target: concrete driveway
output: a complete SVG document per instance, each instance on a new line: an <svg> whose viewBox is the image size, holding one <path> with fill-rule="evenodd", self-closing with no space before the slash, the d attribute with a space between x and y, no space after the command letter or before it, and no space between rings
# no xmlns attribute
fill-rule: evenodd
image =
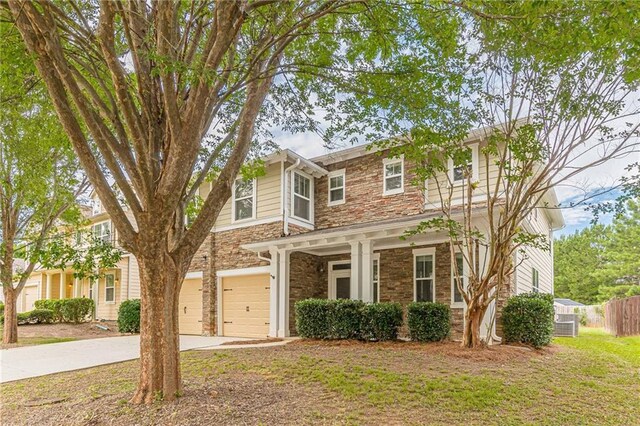
<svg viewBox="0 0 640 426"><path fill-rule="evenodd" d="M125 361L139 358L139 335L93 339L22 347L0 350L0 383L57 373ZM190 336L180 335L180 351L218 346L225 342L252 340L243 338Z"/></svg>

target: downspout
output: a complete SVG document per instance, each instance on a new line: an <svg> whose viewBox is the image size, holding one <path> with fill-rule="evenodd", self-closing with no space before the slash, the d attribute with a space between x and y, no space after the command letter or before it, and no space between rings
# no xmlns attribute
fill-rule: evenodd
<svg viewBox="0 0 640 426"><path fill-rule="evenodd" d="M295 162L295 163L284 170L284 181L283 186L284 204L283 233L285 236L289 235L289 212L290 208L289 191L290 188L288 176L290 171L294 169L300 165L300 157Z"/></svg>

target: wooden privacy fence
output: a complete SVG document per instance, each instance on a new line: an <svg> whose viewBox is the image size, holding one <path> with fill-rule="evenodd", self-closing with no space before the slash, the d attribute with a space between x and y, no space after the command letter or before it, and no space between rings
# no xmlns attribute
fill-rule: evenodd
<svg viewBox="0 0 640 426"><path fill-rule="evenodd" d="M610 301L605 304L605 329L610 333L616 336L623 336L640 335L640 296L635 296L623 299L615 299Z"/></svg>
<svg viewBox="0 0 640 426"><path fill-rule="evenodd" d="M602 305L571 306L565 306L555 305L554 308L556 314L577 314L582 317L583 312L586 318L586 327L604 327L604 313Z"/></svg>

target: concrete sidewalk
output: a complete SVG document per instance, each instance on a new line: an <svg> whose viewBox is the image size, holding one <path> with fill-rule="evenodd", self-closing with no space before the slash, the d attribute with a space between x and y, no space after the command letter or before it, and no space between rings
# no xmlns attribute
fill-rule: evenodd
<svg viewBox="0 0 640 426"><path fill-rule="evenodd" d="M0 350L0 383L91 367L125 361L139 358L139 335L113 337L49 344L22 347ZM210 337L181 335L180 340L181 351L218 346L225 342L236 341L248 341L253 339L222 337Z"/></svg>

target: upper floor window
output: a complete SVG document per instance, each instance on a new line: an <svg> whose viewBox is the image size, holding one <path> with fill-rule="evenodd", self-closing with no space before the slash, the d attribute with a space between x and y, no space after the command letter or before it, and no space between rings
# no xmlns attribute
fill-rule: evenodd
<svg viewBox="0 0 640 426"><path fill-rule="evenodd" d="M328 175L328 205L334 205L343 204L345 201L345 170L343 169L332 172Z"/></svg>
<svg viewBox="0 0 640 426"><path fill-rule="evenodd" d="M239 221L246 220L255 218L255 205L256 207L255 198L255 179L247 180L237 179L234 184L233 199L232 207L233 205L233 221Z"/></svg>
<svg viewBox="0 0 640 426"><path fill-rule="evenodd" d="M100 199L96 197L96 198L93 199L92 204L92 214L95 215L99 214L101 212L102 208Z"/></svg>
<svg viewBox="0 0 640 426"><path fill-rule="evenodd" d="M415 300L419 302L425 301L430 302L435 302L435 249L421 249L419 250L414 250L414 270Z"/></svg>
<svg viewBox="0 0 640 426"><path fill-rule="evenodd" d="M106 242L111 242L111 235L110 222L101 222L103 223L94 224L92 227L92 231L95 238L100 239Z"/></svg>
<svg viewBox="0 0 640 426"><path fill-rule="evenodd" d="M478 181L478 144L470 145L471 151L471 155L467 164L462 164L454 165L453 159L449 159L450 180L455 185L464 183L467 177L468 172L473 182Z"/></svg>
<svg viewBox="0 0 640 426"><path fill-rule="evenodd" d="M299 172L292 172L292 193L293 217L307 221L312 221L312 200L313 194L311 178Z"/></svg>
<svg viewBox="0 0 640 426"><path fill-rule="evenodd" d="M538 293L539 291L539 272L536 268L532 268L532 291Z"/></svg>
<svg viewBox="0 0 640 426"><path fill-rule="evenodd" d="M404 192L404 188L403 184L404 178L404 162L402 157L391 159L388 158L383 160L384 172L384 184L383 195L390 195Z"/></svg>
<svg viewBox="0 0 640 426"><path fill-rule="evenodd" d="M454 266L455 270L452 270L452 286L451 305L458 305L463 304L464 300L461 292L458 285L458 277L459 277L461 286L463 289L466 288L466 282L467 278L465 273L466 267L463 254L459 252L455 254L455 262Z"/></svg>

